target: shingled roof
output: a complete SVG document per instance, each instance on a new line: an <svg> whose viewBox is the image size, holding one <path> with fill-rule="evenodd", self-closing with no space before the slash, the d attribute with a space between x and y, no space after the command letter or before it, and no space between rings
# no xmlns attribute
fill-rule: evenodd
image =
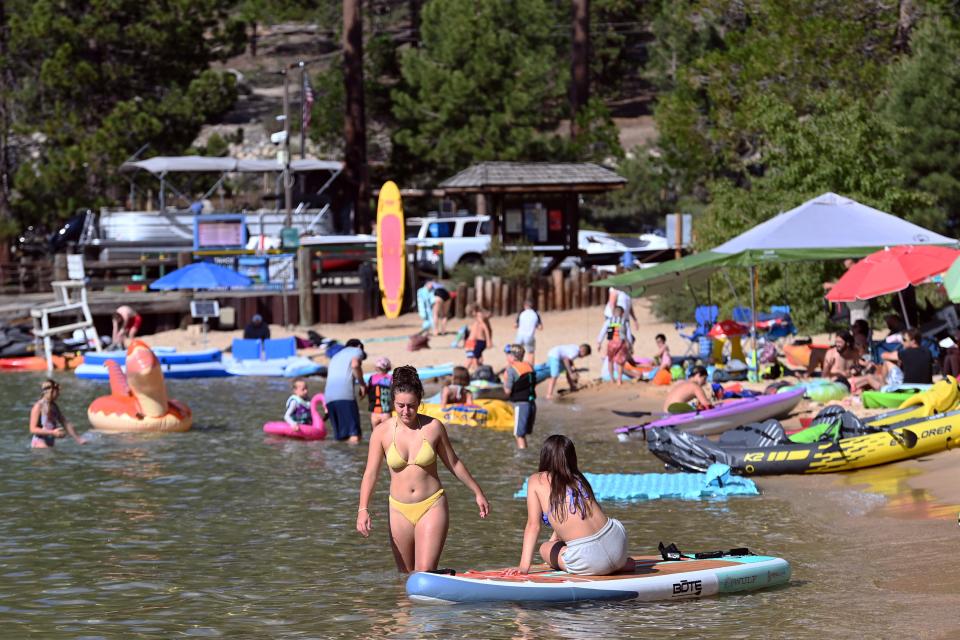
<svg viewBox="0 0 960 640"><path fill-rule="evenodd" d="M483 162L471 166L438 185L448 193L462 192L535 191L562 192L603 191L620 188L627 180L612 171L594 163L547 163L525 162Z"/></svg>

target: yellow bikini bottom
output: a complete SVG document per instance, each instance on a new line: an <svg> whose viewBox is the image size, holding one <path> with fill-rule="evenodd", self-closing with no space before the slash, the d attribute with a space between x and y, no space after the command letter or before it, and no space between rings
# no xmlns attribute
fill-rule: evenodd
<svg viewBox="0 0 960 640"><path fill-rule="evenodd" d="M389 496L389 505L399 512L414 526L426 513L444 494L444 489L440 488L438 491L422 501L414 503L403 503Z"/></svg>

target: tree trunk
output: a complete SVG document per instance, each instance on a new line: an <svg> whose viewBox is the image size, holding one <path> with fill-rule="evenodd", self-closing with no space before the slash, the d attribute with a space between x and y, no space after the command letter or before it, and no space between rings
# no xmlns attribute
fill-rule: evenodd
<svg viewBox="0 0 960 640"><path fill-rule="evenodd" d="M582 108L587 104L589 97L589 0L573 0L573 28L571 58L571 77L572 81L570 90L571 126L571 137L575 138L580 134L577 118Z"/></svg>
<svg viewBox="0 0 960 640"><path fill-rule="evenodd" d="M346 96L344 129L345 139L345 175L349 189L354 197L354 222L353 227L355 233L370 233L369 191L366 148L365 114L363 84L363 41L361 11L361 0L343 0L343 42L345 96Z"/></svg>
<svg viewBox="0 0 960 640"><path fill-rule="evenodd" d="M10 66L8 47L9 30L4 0L0 0L0 236L12 231L10 223L12 219L12 213L10 207L11 176L12 166L9 148L9 134L11 126L10 97L14 81Z"/></svg>
<svg viewBox="0 0 960 640"><path fill-rule="evenodd" d="M897 27L893 44L895 50L904 53L910 53L910 35L916 18L913 0L900 0L899 5L899 11Z"/></svg>

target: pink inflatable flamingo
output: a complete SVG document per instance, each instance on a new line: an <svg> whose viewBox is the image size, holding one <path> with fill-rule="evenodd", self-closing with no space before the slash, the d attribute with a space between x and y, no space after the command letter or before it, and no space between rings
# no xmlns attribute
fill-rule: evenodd
<svg viewBox="0 0 960 640"><path fill-rule="evenodd" d="M295 429L285 421L266 422L263 426L263 431L268 434L306 440L324 440L327 434L325 423L318 410L318 405L322 403L325 408L324 395L320 393L313 395L310 404L310 408L312 420L312 424L299 425L299 431Z"/></svg>

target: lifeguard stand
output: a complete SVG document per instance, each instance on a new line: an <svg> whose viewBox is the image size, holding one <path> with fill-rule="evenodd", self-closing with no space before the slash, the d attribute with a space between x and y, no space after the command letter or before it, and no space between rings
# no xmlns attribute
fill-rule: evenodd
<svg viewBox="0 0 960 640"><path fill-rule="evenodd" d="M87 298L82 255L67 255L68 280L50 282L56 297L56 301L31 309L33 330L38 350L42 340L48 371L53 369L51 336L71 333L77 329L83 330L85 336L89 335L88 330L92 332L96 350L101 351L100 338L94 325ZM69 313L72 321L66 324L50 324L65 320L64 315Z"/></svg>

